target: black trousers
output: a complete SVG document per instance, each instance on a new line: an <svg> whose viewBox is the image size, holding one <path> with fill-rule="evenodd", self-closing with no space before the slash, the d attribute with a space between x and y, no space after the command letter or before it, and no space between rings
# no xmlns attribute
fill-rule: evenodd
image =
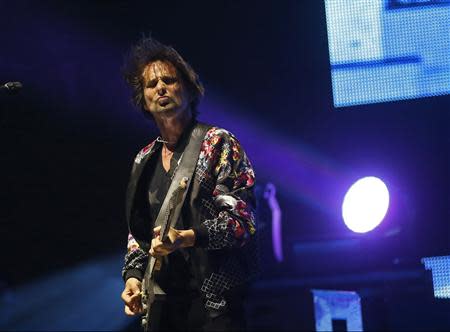
<svg viewBox="0 0 450 332"><path fill-rule="evenodd" d="M219 310L206 309L203 300L199 295L181 296L168 296L164 302L154 303L151 314L150 321L151 319L150 327L151 331L243 331L246 329L244 305L244 294L235 291L226 295L227 305L225 309Z"/></svg>

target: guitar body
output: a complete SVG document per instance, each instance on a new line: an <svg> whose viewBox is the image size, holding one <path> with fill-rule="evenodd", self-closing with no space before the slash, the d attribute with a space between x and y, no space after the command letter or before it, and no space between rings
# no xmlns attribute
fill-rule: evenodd
<svg viewBox="0 0 450 332"><path fill-rule="evenodd" d="M153 273L150 273L150 269L148 267L143 279L141 300L144 313L141 319L141 324L144 331L158 330L159 324L159 320L162 303L166 298L166 294L165 293L154 280L155 275L156 271L160 269L161 264L160 260L153 257L151 257L148 265L149 267L154 266Z"/></svg>

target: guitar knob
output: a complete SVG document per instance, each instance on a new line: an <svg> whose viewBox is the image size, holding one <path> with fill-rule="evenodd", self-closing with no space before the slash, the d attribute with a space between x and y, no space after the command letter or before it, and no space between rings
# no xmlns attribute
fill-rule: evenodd
<svg viewBox="0 0 450 332"><path fill-rule="evenodd" d="M181 189L185 189L187 186L188 179L187 177L183 177L181 180L179 185Z"/></svg>
<svg viewBox="0 0 450 332"><path fill-rule="evenodd" d="M146 326L147 324L147 319L146 318L142 318L141 322L142 326Z"/></svg>
<svg viewBox="0 0 450 332"><path fill-rule="evenodd" d="M143 304L142 307L144 311L146 311L148 307L147 304Z"/></svg>

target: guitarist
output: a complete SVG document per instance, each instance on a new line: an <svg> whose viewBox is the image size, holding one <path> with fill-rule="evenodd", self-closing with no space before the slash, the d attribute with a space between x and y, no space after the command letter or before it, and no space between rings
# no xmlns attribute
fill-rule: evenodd
<svg viewBox="0 0 450 332"><path fill-rule="evenodd" d="M169 230L165 241L160 241L160 227L155 222L193 131L197 126L197 107L204 91L197 75L187 62L172 47L165 45L150 37L143 37L130 51L123 67L125 80L131 86L133 103L149 118L155 122L161 135L137 154L132 169L126 197L126 216L129 228L128 248L122 273L125 283L122 299L125 303L125 313L132 316L144 313L141 298L142 282L149 259L149 255L159 259L163 264L154 279L165 293L165 300L150 310L151 330L245 330L244 302L248 281L258 272L255 231L253 186L255 180L252 166L238 140L229 131L211 126L202 139L192 178L179 217Z"/></svg>

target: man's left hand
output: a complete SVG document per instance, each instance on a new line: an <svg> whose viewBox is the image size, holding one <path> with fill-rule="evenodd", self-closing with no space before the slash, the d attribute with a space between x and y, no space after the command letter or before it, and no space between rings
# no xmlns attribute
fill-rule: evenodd
<svg viewBox="0 0 450 332"><path fill-rule="evenodd" d="M154 257L158 257L165 256L178 249L179 248L189 247L194 245L195 241L195 234L192 229L186 230L178 230L171 227L169 230L168 235L166 241L162 242L160 239L160 234L161 226L159 226L154 228L154 237L152 240L151 246L149 254Z"/></svg>

